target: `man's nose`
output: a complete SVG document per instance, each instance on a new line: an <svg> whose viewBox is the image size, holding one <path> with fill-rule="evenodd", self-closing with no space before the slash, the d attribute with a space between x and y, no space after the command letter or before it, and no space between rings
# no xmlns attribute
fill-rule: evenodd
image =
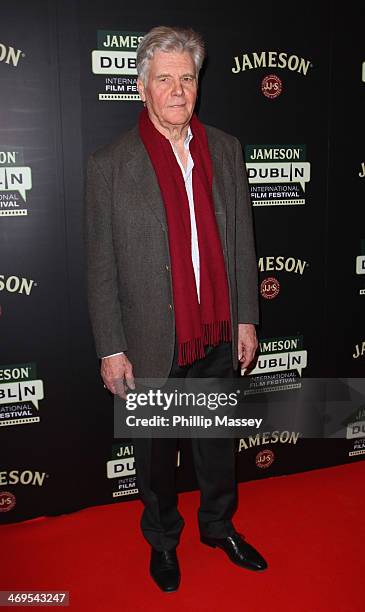
<svg viewBox="0 0 365 612"><path fill-rule="evenodd" d="M174 95L181 96L183 93L183 89L181 83L179 79L175 79L173 83L172 94Z"/></svg>

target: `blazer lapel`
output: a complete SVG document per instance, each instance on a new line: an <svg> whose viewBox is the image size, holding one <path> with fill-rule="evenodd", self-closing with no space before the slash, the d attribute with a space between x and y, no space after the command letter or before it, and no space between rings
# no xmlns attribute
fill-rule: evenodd
<svg viewBox="0 0 365 612"><path fill-rule="evenodd" d="M138 134L136 134L135 150L127 164L128 168L136 183L136 187L141 193L145 202L149 205L153 213L159 221L166 232L167 230L167 225L165 209L155 173L147 152L139 138Z"/></svg>
<svg viewBox="0 0 365 612"><path fill-rule="evenodd" d="M208 143L213 165L213 185L212 189L214 206L217 223L223 248L225 253L227 249L226 224L226 204L223 174L223 154L221 149L211 133L208 132Z"/></svg>

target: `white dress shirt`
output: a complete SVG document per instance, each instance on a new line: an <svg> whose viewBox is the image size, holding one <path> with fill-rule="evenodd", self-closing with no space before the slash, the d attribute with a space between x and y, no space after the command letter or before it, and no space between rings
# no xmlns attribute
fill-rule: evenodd
<svg viewBox="0 0 365 612"><path fill-rule="evenodd" d="M171 144L173 150L178 163L182 172L189 205L191 228L191 255L195 278L198 301L200 302L200 271L199 250L197 230L194 203L192 177L192 173L194 165L194 162L190 153L189 146L190 142L193 137L190 126L189 125L187 135L184 143L184 147L188 152L187 168L185 170L172 143Z"/></svg>

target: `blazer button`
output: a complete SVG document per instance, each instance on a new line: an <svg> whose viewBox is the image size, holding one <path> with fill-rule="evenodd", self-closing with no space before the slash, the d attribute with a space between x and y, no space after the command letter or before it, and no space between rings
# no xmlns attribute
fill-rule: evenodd
<svg viewBox="0 0 365 612"><path fill-rule="evenodd" d="M169 266L167 265L165 265L166 270L169 271Z"/></svg>
<svg viewBox="0 0 365 612"><path fill-rule="evenodd" d="M171 302L168 306L171 311L172 309L172 305Z"/></svg>

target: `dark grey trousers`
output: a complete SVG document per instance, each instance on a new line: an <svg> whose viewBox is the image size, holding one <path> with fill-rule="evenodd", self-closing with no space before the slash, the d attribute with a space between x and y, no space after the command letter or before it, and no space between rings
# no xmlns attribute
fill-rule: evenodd
<svg viewBox="0 0 365 612"><path fill-rule="evenodd" d="M177 546L185 522L178 510L175 480L177 449L177 438L137 438L133 440L137 474L137 481L141 498L145 506L141 520L141 526L143 534L152 547L158 550L169 550ZM230 438L195 438L191 438L194 464L200 491L200 506L198 512L198 523L201 536L226 537L235 531L231 520L237 504L237 489L236 485L234 440ZM176 350L169 378L185 378L184 384L188 387L189 378L209 378L209 388L213 384L215 392L222 379L233 379L235 375L232 365L231 343L223 343L215 347L206 347L206 356L189 366L181 367L177 365L177 354Z"/></svg>

